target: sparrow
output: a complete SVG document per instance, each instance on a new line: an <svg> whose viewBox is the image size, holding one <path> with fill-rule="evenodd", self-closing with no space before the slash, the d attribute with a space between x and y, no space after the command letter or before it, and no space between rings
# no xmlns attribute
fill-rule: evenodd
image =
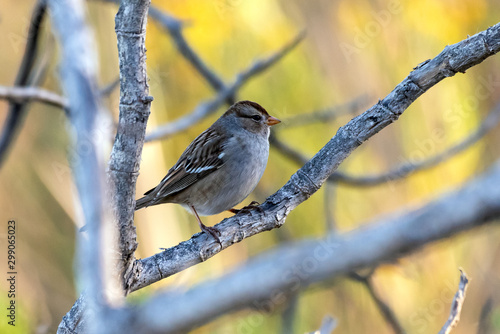
<svg viewBox="0 0 500 334"><path fill-rule="evenodd" d="M136 201L135 210L164 203L174 203L179 204L193 213L202 231L213 236L216 241L221 244L219 237L220 233L216 228L204 225L199 217L218 214L224 211L239 212L234 206L240 203L254 190L262 176L267 164L269 153L269 143L270 127L282 122L278 119L269 115L267 111L257 103L249 101L240 101L231 106L222 116L190 143L179 159L157 186L145 193L143 197ZM253 207L253 203L243 209Z"/></svg>

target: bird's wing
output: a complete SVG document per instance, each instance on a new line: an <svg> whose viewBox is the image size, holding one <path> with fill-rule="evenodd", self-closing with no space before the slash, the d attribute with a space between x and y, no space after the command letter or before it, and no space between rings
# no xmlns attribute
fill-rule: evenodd
<svg viewBox="0 0 500 334"><path fill-rule="evenodd" d="M224 159L223 147L224 137L219 133L213 129L209 128L197 137L187 148L181 156L178 161L169 171L158 186L145 193L145 195L154 194L154 198L162 198L176 193L185 189L197 181L210 174L224 165Z"/></svg>

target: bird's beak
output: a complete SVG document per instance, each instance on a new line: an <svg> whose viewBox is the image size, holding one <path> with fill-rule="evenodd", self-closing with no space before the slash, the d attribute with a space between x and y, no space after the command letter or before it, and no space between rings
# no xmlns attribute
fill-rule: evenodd
<svg viewBox="0 0 500 334"><path fill-rule="evenodd" d="M267 120L267 125L272 126L277 124L281 122L280 120L272 116L270 116Z"/></svg>

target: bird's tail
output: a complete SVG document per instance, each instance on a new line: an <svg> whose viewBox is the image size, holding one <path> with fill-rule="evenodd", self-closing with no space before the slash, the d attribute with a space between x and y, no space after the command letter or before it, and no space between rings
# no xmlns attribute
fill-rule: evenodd
<svg viewBox="0 0 500 334"><path fill-rule="evenodd" d="M136 201L135 211L136 210L140 210L138 209L144 208L150 205L151 198L148 196L144 196Z"/></svg>

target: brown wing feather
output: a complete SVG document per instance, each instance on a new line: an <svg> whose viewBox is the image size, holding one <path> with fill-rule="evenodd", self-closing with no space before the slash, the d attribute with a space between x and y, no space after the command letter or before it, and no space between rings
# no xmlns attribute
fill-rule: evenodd
<svg viewBox="0 0 500 334"><path fill-rule="evenodd" d="M158 186L145 193L146 196L138 200L136 206L136 210L143 207L160 203L167 197L175 194L187 188L197 181L210 174L221 167L224 162L222 152L222 142L225 140L222 135L213 129L207 129L194 140L186 149L177 162L169 171Z"/></svg>

